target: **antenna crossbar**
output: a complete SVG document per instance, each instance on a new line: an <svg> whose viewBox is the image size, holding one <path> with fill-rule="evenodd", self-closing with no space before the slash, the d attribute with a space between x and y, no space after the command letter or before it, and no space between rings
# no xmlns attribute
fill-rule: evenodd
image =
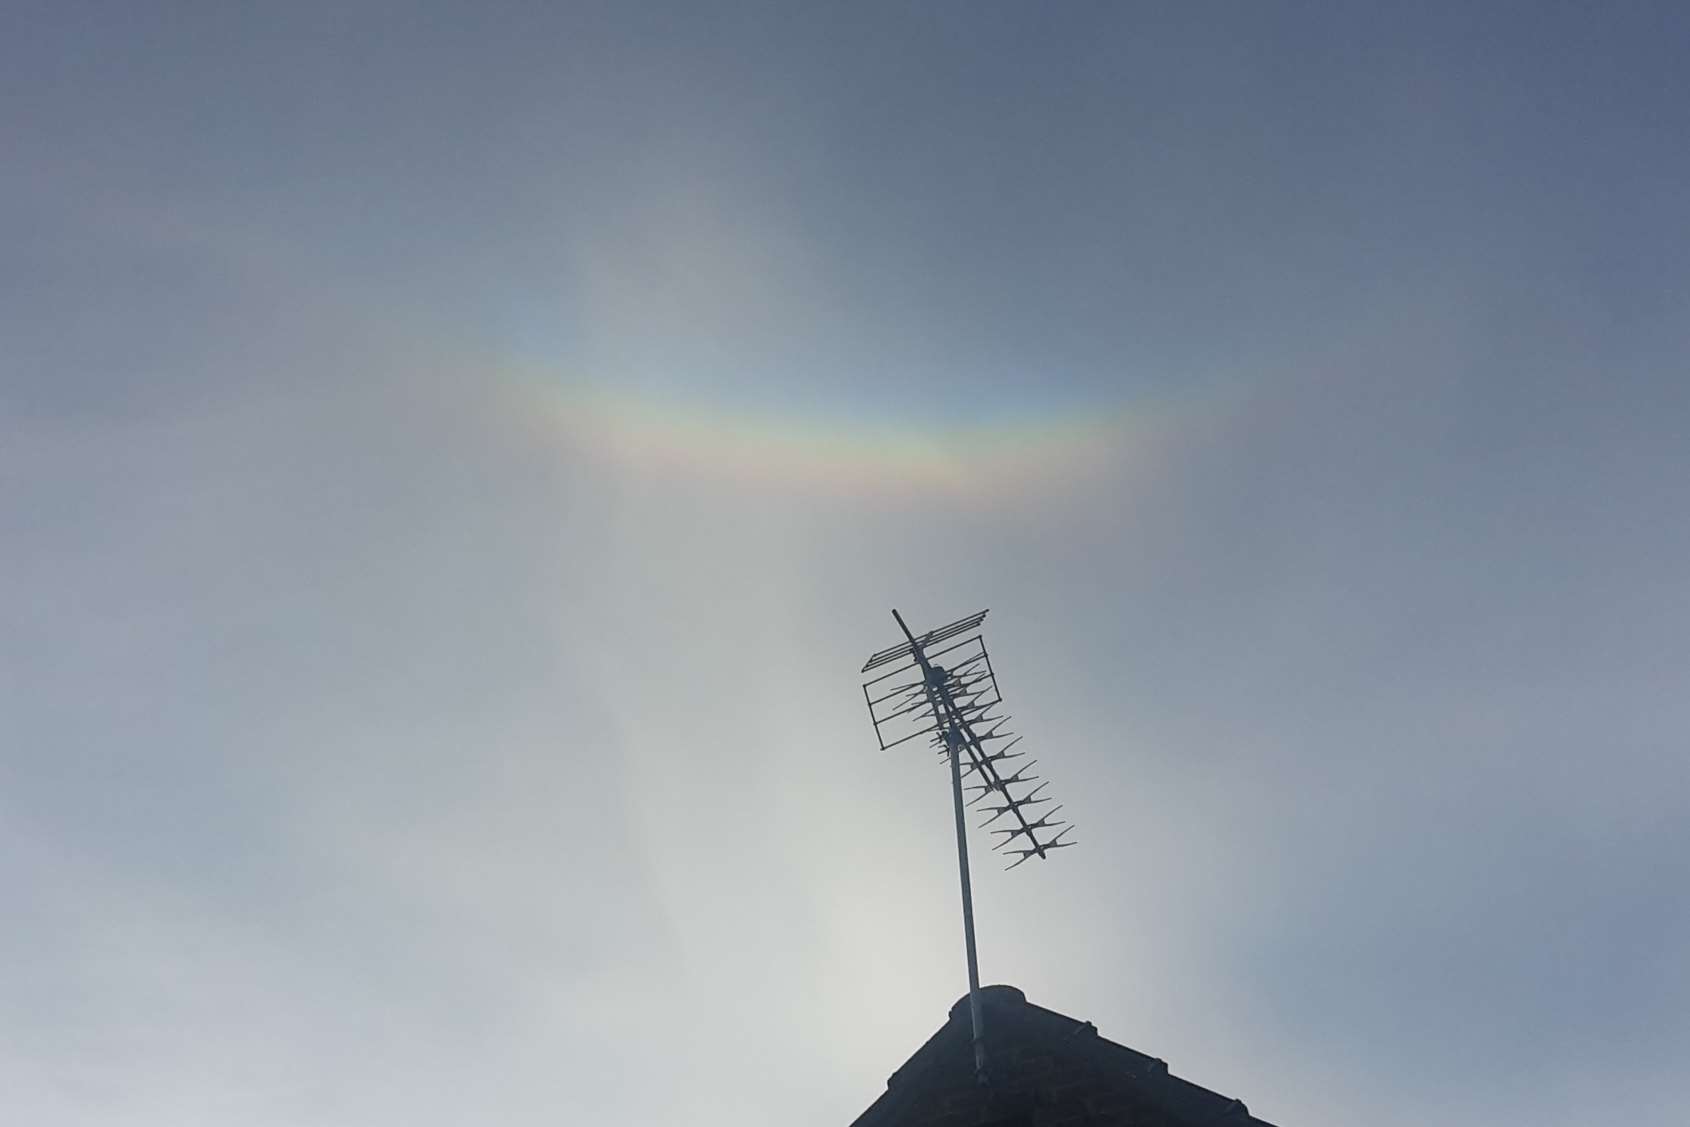
<svg viewBox="0 0 1690 1127"><path fill-rule="evenodd" d="M978 627L989 613L988 609L927 632L918 638L908 632L905 626L906 641L873 654L861 669L865 673L898 658L910 656L919 648L925 648Z"/></svg>

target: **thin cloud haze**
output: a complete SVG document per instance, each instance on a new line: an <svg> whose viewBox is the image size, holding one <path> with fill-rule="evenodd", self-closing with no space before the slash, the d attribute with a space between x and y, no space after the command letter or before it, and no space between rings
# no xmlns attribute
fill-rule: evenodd
<svg viewBox="0 0 1690 1127"><path fill-rule="evenodd" d="M855 670L894 635L888 608L934 623L983 607L1009 707L1084 845L1010 874L976 864L982 971L1284 1124L1681 1123L1686 1111L1690 696L1690 443L1685 18L1673 5L1590 12L1512 5L1153 7L695 5L132 7L13 4L3 16L0 196L0 792L0 1086L21 1121L66 1124L849 1123L965 990L945 771L925 751L875 753Z"/></svg>

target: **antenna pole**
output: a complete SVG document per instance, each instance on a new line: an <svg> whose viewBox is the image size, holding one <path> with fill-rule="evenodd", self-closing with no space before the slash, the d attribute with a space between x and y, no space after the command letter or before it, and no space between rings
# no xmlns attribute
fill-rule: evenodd
<svg viewBox="0 0 1690 1127"><path fill-rule="evenodd" d="M980 997L970 871L968 857L960 762L963 738L954 722L944 727L944 737L949 752L967 963L973 1053L977 1083L987 1084L983 1015ZM913 655L922 669L926 694L935 717L943 717L947 713L941 702L943 674L935 671L898 611L891 612L910 643Z"/></svg>
<svg viewBox="0 0 1690 1127"><path fill-rule="evenodd" d="M946 735L949 746L952 785L969 984L969 996L976 1078L981 1085L986 1084L986 1059L974 923L969 861L967 850L960 768L961 741L954 729L948 729Z"/></svg>

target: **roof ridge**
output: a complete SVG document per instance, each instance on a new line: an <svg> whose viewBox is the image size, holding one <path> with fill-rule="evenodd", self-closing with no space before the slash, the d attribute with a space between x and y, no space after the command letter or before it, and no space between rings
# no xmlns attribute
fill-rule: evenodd
<svg viewBox="0 0 1690 1127"><path fill-rule="evenodd" d="M1093 1024L1027 1001L1024 993L1016 987L1000 984L981 989L981 1000L999 1019L1008 1018L1011 1026L1043 1026L1058 1050L1088 1057L1123 1082L1128 1092L1182 1124L1251 1127L1273 1127L1250 1114L1243 1100L1228 1097L1172 1074L1165 1061L1101 1036ZM921 1095L922 1080L929 1078L953 1044L960 1057L970 1038L967 1031L968 995L964 995L951 1009L946 1022L889 1077L887 1090L854 1121L853 1127L897 1127L905 1122L903 1115ZM971 1075L958 1090L975 1093ZM987 1103L1006 1093L988 1091L982 1097ZM987 1032L989 1048L994 1024L988 1022Z"/></svg>

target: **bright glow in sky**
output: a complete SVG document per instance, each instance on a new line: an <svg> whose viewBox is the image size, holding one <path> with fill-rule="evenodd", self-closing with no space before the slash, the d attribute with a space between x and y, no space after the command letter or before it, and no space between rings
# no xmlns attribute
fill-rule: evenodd
<svg viewBox="0 0 1690 1127"><path fill-rule="evenodd" d="M976 868L982 971L1286 1125L1683 1124L1690 1115L1690 692L1690 98L1682 5L873 5L86 5L11 3L0 25L0 872L0 1086L10 1119L54 1126L848 1123L964 990L946 773L930 754L875 753L855 670L894 635L888 607L930 624L985 606L1006 697L1084 843L1041 866Z"/></svg>

